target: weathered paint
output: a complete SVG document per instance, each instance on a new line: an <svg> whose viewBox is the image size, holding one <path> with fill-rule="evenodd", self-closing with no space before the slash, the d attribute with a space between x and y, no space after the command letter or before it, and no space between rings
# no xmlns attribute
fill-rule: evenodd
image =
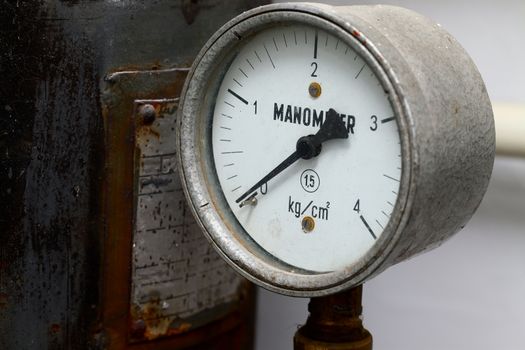
<svg viewBox="0 0 525 350"><path fill-rule="evenodd" d="M131 284L130 313L131 334L129 340L133 342L185 333L206 325L229 314L241 305L239 297L244 287L241 277L230 269L207 242L195 221L186 203L176 164L174 131L179 100L168 96L177 96L187 71L183 69L169 69L149 72L126 72L114 74L108 80L108 87L104 90L103 101L107 128L108 146L106 159L116 159L108 163L111 170L119 159L128 159L127 163L118 165L119 175L113 176L114 172L109 172L107 184L111 203L107 206L108 236L119 237L119 256L128 257L126 265L130 265L130 281L124 284ZM114 192L125 175L132 176L132 201L126 192ZM129 147L127 138L114 138L121 130L126 133L133 133L133 147ZM132 234L125 240L120 233L129 229L132 222ZM122 225L128 226L124 229L114 226L122 218ZM123 208L133 216L126 217L121 215ZM160 99L142 99L148 96L167 97ZM112 248L108 247L108 254L113 255ZM131 249L131 256L124 253Z"/></svg>
<svg viewBox="0 0 525 350"><path fill-rule="evenodd" d="M205 1L64 1L41 0L37 1L0 1L0 145L0 176L4 181L0 194L0 349L69 349L102 348L109 344L120 344L105 330L106 322L127 322L128 307L123 311L118 307L127 300L125 286L118 287L107 284L122 282L117 275L127 271L125 257L107 256L108 249L114 249L121 242L116 238L107 236L104 203L105 150L108 145L100 99L101 91L107 85L103 78L109 73L124 70L164 69L188 66L204 42L219 26L248 7L256 5L259 1L230 1L226 4L211 0ZM229 321L216 327L214 332L201 332L199 337L217 335L233 329L237 323ZM191 340L183 340L180 346L191 345ZM157 343L157 349L173 345ZM126 324L114 334L128 329Z"/></svg>

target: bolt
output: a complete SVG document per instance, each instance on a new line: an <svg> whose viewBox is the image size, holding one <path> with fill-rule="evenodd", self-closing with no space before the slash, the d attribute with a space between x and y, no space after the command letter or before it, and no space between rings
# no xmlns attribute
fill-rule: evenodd
<svg viewBox="0 0 525 350"><path fill-rule="evenodd" d="M150 104L145 104L140 107L139 110L140 115L142 116L143 122L145 125L149 125L153 123L156 117L156 111L154 106Z"/></svg>
<svg viewBox="0 0 525 350"><path fill-rule="evenodd" d="M131 327L131 331L132 337L137 338L143 338L146 331L146 324L144 320L140 319L139 319L132 322Z"/></svg>

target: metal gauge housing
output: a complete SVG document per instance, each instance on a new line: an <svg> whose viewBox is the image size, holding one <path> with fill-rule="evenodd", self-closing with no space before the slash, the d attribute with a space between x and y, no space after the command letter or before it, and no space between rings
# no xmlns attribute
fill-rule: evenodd
<svg viewBox="0 0 525 350"><path fill-rule="evenodd" d="M249 279L273 291L296 296L320 296L358 285L391 265L439 244L463 227L480 203L490 178L494 156L494 125L490 102L482 80L474 64L454 38L430 20L409 10L388 6L360 6L334 7L325 5L294 3L265 6L246 12L223 26L208 42L195 60L181 97L177 133L180 173L191 208L209 241L231 265Z"/></svg>

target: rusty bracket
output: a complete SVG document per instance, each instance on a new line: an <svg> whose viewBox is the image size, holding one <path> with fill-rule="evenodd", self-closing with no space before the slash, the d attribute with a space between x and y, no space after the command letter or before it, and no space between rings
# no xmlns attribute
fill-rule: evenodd
<svg viewBox="0 0 525 350"><path fill-rule="evenodd" d="M250 324L248 309L253 306L253 287L228 267L208 245L187 208L174 163L174 128L179 95L188 72L188 68L163 70L121 71L105 76L101 97L105 131L105 175L103 193L105 226L102 296L101 327L107 349L149 349L149 343L157 349L181 349L201 343L203 338L211 338L237 327L242 323Z"/></svg>

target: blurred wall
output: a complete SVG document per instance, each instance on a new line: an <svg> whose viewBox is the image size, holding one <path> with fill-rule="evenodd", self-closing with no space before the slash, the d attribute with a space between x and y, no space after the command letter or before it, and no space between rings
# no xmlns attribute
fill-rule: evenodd
<svg viewBox="0 0 525 350"><path fill-rule="evenodd" d="M525 350L525 159L497 158L488 191L479 209L465 229L439 248L393 267L364 285L364 324L374 335L374 350L462 350L479 349ZM410 8L435 20L456 37L473 58L486 82L492 101L525 103L525 0L479 1L431 1L399 0L379 2ZM256 350L292 349L292 338L296 328L306 320L308 300L281 296L259 289ZM362 0L358 2L346 1L328 1L332 4L372 4L378 1Z"/></svg>

